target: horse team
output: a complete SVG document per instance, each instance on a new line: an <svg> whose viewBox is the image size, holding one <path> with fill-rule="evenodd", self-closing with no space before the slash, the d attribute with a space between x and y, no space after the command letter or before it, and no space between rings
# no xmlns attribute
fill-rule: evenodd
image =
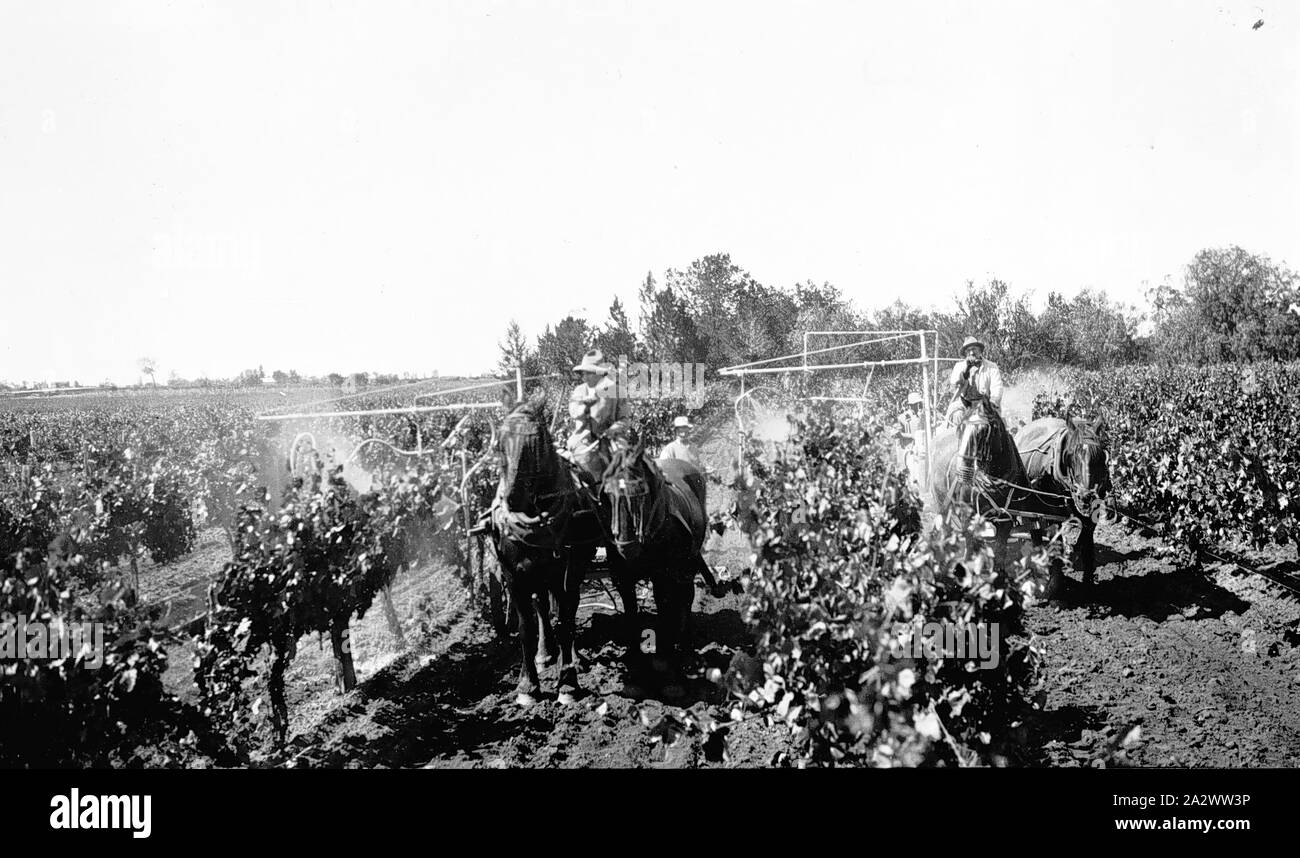
<svg viewBox="0 0 1300 858"><path fill-rule="evenodd" d="M1072 539L1074 564L1083 572L1084 584L1092 583L1095 573L1094 528L1105 513L1105 499L1111 488L1102 421L1043 417L1022 426L1013 438L997 409L986 399L977 399L958 422L956 431L944 430L936 437L930 465L930 489L938 513L943 515L960 503L993 522L996 532L995 559L1000 569L1005 566L1007 541L1017 519L1032 522L1031 535L1035 545L1042 545L1046 522L1056 523L1078 534Z"/></svg>
<svg viewBox="0 0 1300 858"><path fill-rule="evenodd" d="M569 704L579 690L575 642L579 593L598 549L603 547L625 613L626 660L633 669L647 668L649 655L642 652L636 588L641 579L652 583L656 608L655 656L670 675L679 670L687 647L697 573L710 577L701 552L708 528L704 478L699 469L685 459L652 460L633 428L617 423L607 432L605 455L596 458L600 472L576 465L557 451L547 425L543 398L522 401L504 418L499 437L503 476L491 516L495 545L521 635L522 661L515 699L529 706L540 692L538 662L558 658L558 701ZM1110 486L1100 423L1043 418L1024 425L1013 439L995 406L982 399L967 411L956 430L938 434L931 457L931 490L940 515L962 503L994 522L997 536L995 555L1000 567L1005 564L1007 538L1016 519L1034 521L1034 544L1042 543L1045 522L1074 523L1076 564L1090 584L1095 568L1093 533ZM552 603L557 611L553 630L549 617Z"/></svg>
<svg viewBox="0 0 1300 858"><path fill-rule="evenodd" d="M648 653L642 653L636 586L641 579L652 582L656 609L655 654L670 673L676 670L688 642L696 573L707 572L702 553L708 523L704 476L696 466L682 459L651 460L636 432L626 424L614 424L602 440L604 455L582 458L583 464L597 462L600 474L571 463L554 447L544 411L544 399L536 397L517 405L506 417L499 432L502 474L498 501L491 515L497 550L520 631L523 656L516 698L521 705L531 705L539 691L538 648L552 634L548 606L555 605L554 641L559 668L557 693L561 703L571 702L578 689L574 642L580 589L598 549L603 547L626 617L626 659L634 668L646 668Z"/></svg>

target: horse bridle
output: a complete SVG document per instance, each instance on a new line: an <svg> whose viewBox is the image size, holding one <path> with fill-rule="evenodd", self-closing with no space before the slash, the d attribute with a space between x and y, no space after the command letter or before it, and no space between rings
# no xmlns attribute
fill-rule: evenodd
<svg viewBox="0 0 1300 858"><path fill-rule="evenodd" d="M1066 437L1061 436L1061 447L1059 455L1048 457L1051 464L1053 479L1069 492L1071 502L1077 507L1082 507L1080 497L1091 502L1086 504L1087 510L1080 508L1078 512L1085 512L1091 515L1097 506L1104 505L1104 500L1101 496L1099 490L1088 488L1088 483L1091 479L1092 457L1092 443L1081 441L1077 444L1078 448L1074 453L1070 453ZM1083 482L1071 478L1071 468L1065 463L1071 458L1082 460ZM1051 441L1050 437L1032 451L1042 454L1049 454ZM1098 447L1105 448L1098 443Z"/></svg>
<svg viewBox="0 0 1300 858"><path fill-rule="evenodd" d="M636 544L645 544L658 525L661 509L666 499L662 491L657 494L653 491L652 481L648 476L633 472L632 462L640 462L643 467L650 467L643 453L629 454L622 461L626 465L606 478L604 490L611 500L611 519L610 536L613 543L620 548ZM621 538L630 531L635 535L630 538Z"/></svg>
<svg viewBox="0 0 1300 858"><path fill-rule="evenodd" d="M645 537L647 504L650 488L648 481L642 476L621 475L612 480L606 491L611 500L611 534L616 545L624 546L643 542ZM629 539L622 538L629 530L635 535Z"/></svg>
<svg viewBox="0 0 1300 858"><path fill-rule="evenodd" d="M979 414L971 414L963 420L961 426L962 436L959 444L958 457L962 461L957 467L958 477L962 483L971 484L975 474L979 469L979 465L991 456L994 430L992 423L987 417ZM987 431L984 438L977 440L979 427L984 427ZM967 447L978 445L980 449L974 452Z"/></svg>

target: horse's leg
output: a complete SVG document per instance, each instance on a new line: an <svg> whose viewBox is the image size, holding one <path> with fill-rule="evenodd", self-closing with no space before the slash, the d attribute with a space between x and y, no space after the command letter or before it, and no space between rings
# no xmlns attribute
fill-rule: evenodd
<svg viewBox="0 0 1300 858"><path fill-rule="evenodd" d="M656 641L656 654L670 674L677 674L682 667L683 657L690 642L689 629L695 593L695 574L700 558L688 556L674 556L667 559L662 569L657 572L654 582L654 596L656 604L658 637Z"/></svg>
<svg viewBox="0 0 1300 858"><path fill-rule="evenodd" d="M519 679L516 690L516 702L523 706L531 705L540 689L536 660L538 641L538 626L534 605L534 594L531 588L523 583L525 576L517 573L510 576L511 600L517 616L522 653L522 662Z"/></svg>
<svg viewBox="0 0 1300 858"><path fill-rule="evenodd" d="M536 658L539 669L543 669L555 663L558 649L555 638L555 634L551 622L551 596L547 589L535 594L536 603L535 610L538 621L538 628L540 639L539 651Z"/></svg>
<svg viewBox="0 0 1300 858"><path fill-rule="evenodd" d="M612 568L615 583L624 612L624 627L626 651L623 661L630 666L642 663L641 642L642 637L636 590L637 582L637 573L627 563L616 563Z"/></svg>
<svg viewBox="0 0 1300 858"><path fill-rule="evenodd" d="M678 632L677 637L679 652L685 660L690 660L694 654L692 637L693 615L693 608L696 590L694 573L689 573L675 584L675 595L678 611ZM692 559L686 568L691 569L697 561Z"/></svg>
<svg viewBox="0 0 1300 858"><path fill-rule="evenodd" d="M557 687L559 701L563 704L571 703L579 688L577 674L575 645L576 631L576 617L582 584L586 572L587 554L579 548L570 552L565 565L560 571L561 577L554 582L552 591L557 603L557 618L556 633L559 650L559 673Z"/></svg>
<svg viewBox="0 0 1300 858"><path fill-rule="evenodd" d="M1076 562L1083 573L1083 584L1088 585L1094 584L1096 563L1094 534L1095 532L1095 523L1090 519L1084 518L1079 536L1075 546Z"/></svg>

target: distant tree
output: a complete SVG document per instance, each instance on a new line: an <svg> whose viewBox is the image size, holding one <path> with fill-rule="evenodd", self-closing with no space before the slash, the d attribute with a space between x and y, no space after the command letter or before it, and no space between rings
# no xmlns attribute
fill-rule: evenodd
<svg viewBox="0 0 1300 858"><path fill-rule="evenodd" d="M620 355L626 355L629 361L636 361L641 357L636 337L621 301L618 297L615 297L609 309L609 317L604 326L595 336L595 345L612 361L617 361Z"/></svg>
<svg viewBox="0 0 1300 858"><path fill-rule="evenodd" d="M514 377L516 366L522 366L524 377L540 375L542 371L536 350L532 347L517 321L512 319L507 326L505 337L499 344L499 357L497 368L499 374Z"/></svg>
<svg viewBox="0 0 1300 858"><path fill-rule="evenodd" d="M1111 302L1105 294L1096 290L1084 289L1069 303L1067 312L1070 346L1065 358L1066 362L1089 369L1094 369L1134 361L1139 356L1136 335L1138 316L1135 310ZM1040 326L1046 338L1049 334L1047 311L1045 311Z"/></svg>
<svg viewBox="0 0 1300 858"><path fill-rule="evenodd" d="M802 348L804 333L819 330L857 330L864 327L864 321L838 288L826 282L819 286L810 281L795 285L794 299L797 309L797 315L791 332L790 343L793 348Z"/></svg>
<svg viewBox="0 0 1300 858"><path fill-rule="evenodd" d="M939 349L942 356L957 356L962 342L968 336L977 336L985 343L988 357L1006 369L1016 369L1047 358L1043 351L1037 319L1030 304L1028 295L1013 295L1006 281L994 278L980 286L968 280L964 294L955 299L956 312L950 315L935 315L935 328L939 333Z"/></svg>
<svg viewBox="0 0 1300 858"><path fill-rule="evenodd" d="M666 360L704 360L705 357L694 318L685 300L670 287L662 289L657 288L652 274L648 274L639 291L640 315L640 338L649 359Z"/></svg>
<svg viewBox="0 0 1300 858"><path fill-rule="evenodd" d="M667 286L683 303L695 327L694 358L719 366L743 362L760 351L770 357L770 350L785 348L797 310L791 297L779 291L765 287L734 263L728 254L714 254L697 259L684 271L669 270L665 277ZM691 355L680 355L675 359L688 360Z"/></svg>
<svg viewBox="0 0 1300 858"><path fill-rule="evenodd" d="M290 379L289 373L279 370L275 370L272 374L272 378L276 385L281 385L288 383Z"/></svg>
<svg viewBox="0 0 1300 858"><path fill-rule="evenodd" d="M1182 289L1164 283L1147 293L1153 312L1152 344L1156 359L1169 362L1209 363L1227 361L1290 360L1300 356L1300 317L1288 311L1289 304L1297 299L1298 274L1264 256L1253 254L1235 245L1229 248L1201 250L1186 268Z"/></svg>
<svg viewBox="0 0 1300 858"><path fill-rule="evenodd" d="M142 357L137 362L139 370L142 374L150 377L152 385L156 386L156 379L157 363L156 359L149 357Z"/></svg>
<svg viewBox="0 0 1300 858"><path fill-rule="evenodd" d="M548 326L538 340L537 353L542 371L571 375L573 366L577 365L586 351L593 347L594 335L586 320L568 315L553 327Z"/></svg>
<svg viewBox="0 0 1300 858"><path fill-rule="evenodd" d="M344 382L346 380L344 376L336 372L328 373L327 379L330 385L337 387L341 386Z"/></svg>
<svg viewBox="0 0 1300 858"><path fill-rule="evenodd" d="M252 387L261 385L263 376L262 372L260 367L243 370L235 379L234 382L235 386L244 387Z"/></svg>

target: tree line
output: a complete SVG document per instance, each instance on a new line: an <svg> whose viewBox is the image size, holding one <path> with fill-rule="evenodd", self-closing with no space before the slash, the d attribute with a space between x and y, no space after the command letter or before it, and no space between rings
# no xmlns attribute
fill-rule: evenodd
<svg viewBox="0 0 1300 858"><path fill-rule="evenodd" d="M989 357L1008 370L1044 365L1067 365L1090 369L1134 363L1193 363L1300 359L1300 277L1286 266L1236 246L1203 250L1186 266L1181 285L1167 281L1145 291L1147 309L1112 301L1103 291L1087 287L1071 297L1050 290L1041 309L1035 309L1030 292L1015 292L1005 280L967 281L946 310L925 310L899 299L879 308L861 308L833 284L807 281L786 289L762 284L723 254L706 255L683 270L669 269L659 281L649 272L638 290L639 314L634 326L622 301L615 296L603 322L569 315L549 325L533 340L512 320L499 344L499 372L512 375L519 364L527 376L555 373L567 376L589 348L600 348L609 359L696 361L718 368L801 351L804 332L819 330L937 330L939 356L956 356L963 338L973 333L986 341ZM873 358L915 357L912 344L880 345Z"/></svg>

